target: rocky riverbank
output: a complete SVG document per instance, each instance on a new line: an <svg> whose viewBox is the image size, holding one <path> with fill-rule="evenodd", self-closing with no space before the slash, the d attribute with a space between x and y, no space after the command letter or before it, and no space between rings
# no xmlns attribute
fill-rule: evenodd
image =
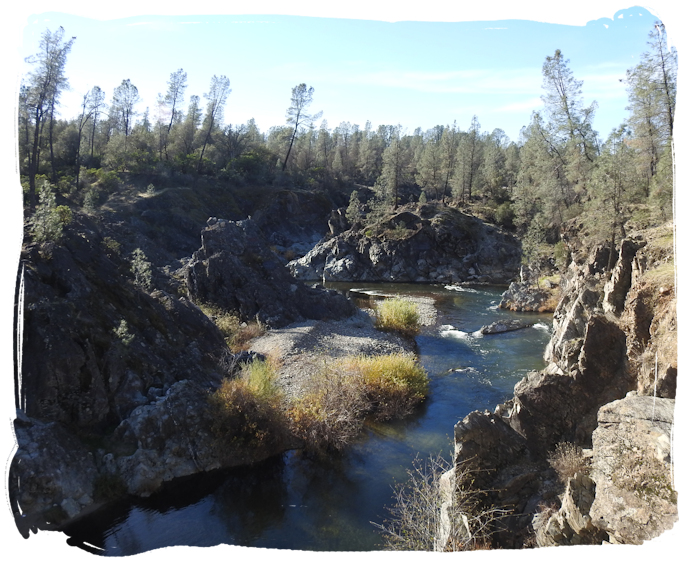
<svg viewBox="0 0 700 561"><path fill-rule="evenodd" d="M554 313L553 334L544 356L549 365L542 371L529 373L515 388L514 397L491 412L472 412L455 426L455 469L478 469L480 487L499 490L490 499L493 505L511 510L506 531L495 535L495 544L504 547L564 544L641 543L672 527L678 515L673 480L673 460L670 446L677 372L672 229L671 225L636 234L621 243L612 272L606 273L610 250L603 245L574 259L562 281L562 297ZM564 477L553 468L553 457L563 442L582 450L571 473Z"/></svg>
<svg viewBox="0 0 700 561"><path fill-rule="evenodd" d="M308 281L417 282L434 282L451 284L461 282L504 284L510 282L519 270L521 253L519 241L512 235L455 208L434 204L407 205L386 216L374 225L361 228L357 225L320 242L302 258L291 261L287 266L296 278Z"/></svg>

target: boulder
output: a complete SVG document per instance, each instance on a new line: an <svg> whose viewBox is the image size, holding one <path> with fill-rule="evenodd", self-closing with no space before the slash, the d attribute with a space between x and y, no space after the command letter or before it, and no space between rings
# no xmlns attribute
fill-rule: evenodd
<svg viewBox="0 0 700 561"><path fill-rule="evenodd" d="M476 333L483 335L498 334L513 331L530 327L535 324L531 322L525 322L519 319L513 319L511 320L500 320L486 326L481 327Z"/></svg>
<svg viewBox="0 0 700 561"><path fill-rule="evenodd" d="M513 311L528 312L542 312L553 311L551 302L554 300L552 292L554 285L551 290L541 289L532 285L528 282L512 282L502 296L499 307Z"/></svg>
<svg viewBox="0 0 700 561"><path fill-rule="evenodd" d="M9 492L17 526L22 535L27 539L30 530L55 528L58 524L77 515L94 501L95 480L98 474L94 456L80 440L57 422L42 422L27 416L19 409L14 425L18 448L11 462L9 474Z"/></svg>
<svg viewBox="0 0 700 561"><path fill-rule="evenodd" d="M623 309L626 297L632 282L632 276L633 260L640 245L630 239L624 239L621 243L617 262L611 273L610 279L606 282L604 287L603 308L604 312L619 315Z"/></svg>

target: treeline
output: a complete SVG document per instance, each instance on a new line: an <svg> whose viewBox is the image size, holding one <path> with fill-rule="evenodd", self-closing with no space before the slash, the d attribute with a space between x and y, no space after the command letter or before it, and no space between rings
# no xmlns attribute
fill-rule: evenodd
<svg viewBox="0 0 700 561"><path fill-rule="evenodd" d="M172 73L153 110L139 114L135 107L141 100L136 85L126 78L113 91L111 100L99 85L84 94L80 115L70 120L56 118L60 95L69 86L64 65L75 39L64 40L64 28L43 34L37 54L27 60L34 66L21 85L19 104L19 159L29 214L37 204L37 178L47 181L76 200L90 195L85 183L100 173L123 172L152 175L163 180L206 176L231 185L280 183L315 189L360 185L372 187L376 193L373 203L394 207L412 197L468 206L495 222L520 231L526 251L534 251L543 241L555 242L561 223L583 214L595 223L593 230L613 243L625 234L623 225L635 209L644 207L658 222L672 217L672 146L676 93L677 53L667 47L665 27L658 21L649 34L648 47L637 66L627 70L628 116L604 141L592 127L597 104L583 105L582 82L576 79L559 49L543 63L544 110L535 112L516 140L510 140L502 130L482 131L476 115L465 131L455 123L409 132L399 124L372 126L343 122L331 131L321 113L312 114L313 89L305 84L294 86L285 124L261 132L253 119L242 125L224 124L223 111L231 90L227 76L213 76L208 93L187 96L187 74L182 68Z"/></svg>

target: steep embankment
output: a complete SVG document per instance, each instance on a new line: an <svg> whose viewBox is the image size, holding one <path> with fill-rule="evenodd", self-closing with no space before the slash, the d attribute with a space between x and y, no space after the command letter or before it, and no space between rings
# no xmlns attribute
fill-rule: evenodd
<svg viewBox="0 0 700 561"><path fill-rule="evenodd" d="M215 433L209 396L221 383L230 351L219 329L193 301L209 300L240 319L258 319L277 325L310 318L343 317L352 314L355 308L341 295L309 287L292 278L268 238L285 216L266 219L264 211L258 217L266 228L266 235L250 220L238 223L218 219L202 231L203 221L194 235L194 224L218 198L227 202L226 193L211 189L191 199L192 189L174 188L146 195L127 187L115 194L92 216L74 208L74 219L59 242L25 245L21 257L24 291L22 367L18 390L21 397L14 428L19 446L10 468L9 487L11 503L20 531L26 536L31 528L48 528L87 512L99 503L125 494L148 495L164 482L182 476L259 460L291 446L281 438L254 448L223 446ZM279 212L279 204L319 206L311 218L287 222L282 243L292 242L295 233L309 235L328 223L317 197L278 192L266 202ZM185 298L182 278L188 276L191 299ZM136 269L132 250L143 249ZM221 208L223 215L234 215L240 210Z"/></svg>
<svg viewBox="0 0 700 561"><path fill-rule="evenodd" d="M640 543L671 527L677 517L676 498L672 486L672 460L670 445L677 371L672 227L666 226L634 235L622 242L611 274L605 274L610 251L601 245L572 263L562 280L562 298L555 311L552 337L544 356L549 365L541 372L532 372L516 385L513 399L498 406L494 412L473 412L455 426L456 469L480 469L478 478L480 487L500 490L490 497L494 504L512 509L514 516L508 519L507 532L496 534L495 541L504 547L521 547L526 543L541 545L588 543ZM561 459L556 473L548 464L557 449ZM569 454L564 453L560 443L572 443ZM577 446L584 452L570 452Z"/></svg>
<svg viewBox="0 0 700 561"><path fill-rule="evenodd" d="M321 242L302 258L290 262L288 266L295 278L308 281L417 282L434 282L449 283L466 282L509 283L518 272L520 265L520 244L514 236L457 209L435 204L407 205L367 228L354 227Z"/></svg>

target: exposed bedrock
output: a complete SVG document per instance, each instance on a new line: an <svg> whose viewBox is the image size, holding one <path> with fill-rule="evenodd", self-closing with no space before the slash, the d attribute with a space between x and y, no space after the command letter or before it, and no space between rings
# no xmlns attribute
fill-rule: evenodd
<svg viewBox="0 0 700 561"><path fill-rule="evenodd" d="M353 228L318 244L302 258L289 262L288 267L296 278L309 281L416 282L477 282L508 283L516 276L520 266L520 244L514 236L456 209L430 204L409 206L387 217L374 226L361 229Z"/></svg>
<svg viewBox="0 0 700 561"><path fill-rule="evenodd" d="M202 246L193 256L186 268L186 281L190 298L196 301L208 302L235 313L244 321L257 320L272 327L278 327L307 319L336 319L351 316L356 308L347 298L336 292L309 286L291 276L279 256L270 249L268 242L256 225L250 220L235 222L223 220L210 219L209 224L202 232Z"/></svg>
<svg viewBox="0 0 700 561"><path fill-rule="evenodd" d="M511 509L515 516L507 523L508 532L496 534L496 544L505 547L522 547L526 540L536 539L538 545L597 543L642 543L671 527L677 518L672 478L672 456L670 444L677 371L676 352L675 293L672 274L673 252L667 227L645 232L649 239L637 238L622 241L611 271L606 272L610 250L601 245L574 261L562 279L562 295L554 313L552 335L545 352L546 369L528 374L515 386L513 399L497 406L494 412L473 412L455 426L455 451L457 459L478 458L477 467L486 470L480 477L481 488L499 490L491 496L493 504ZM582 447L591 464L561 483L547 461L557 444L565 441ZM514 485L525 479L527 485Z"/></svg>

